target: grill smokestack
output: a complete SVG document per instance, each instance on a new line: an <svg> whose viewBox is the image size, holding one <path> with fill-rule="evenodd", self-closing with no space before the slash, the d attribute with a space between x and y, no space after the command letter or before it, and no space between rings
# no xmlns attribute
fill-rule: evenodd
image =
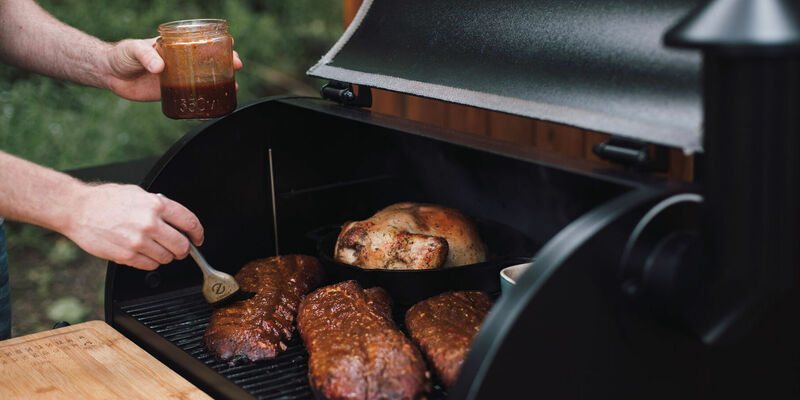
<svg viewBox="0 0 800 400"><path fill-rule="evenodd" d="M796 310L800 258L800 9L795 1L759 0L755 1L712 1L697 9L666 34L665 43L671 46L701 49L703 54L704 154L700 174L705 190L704 222L706 251L712 288L707 294L707 321L704 339L707 343L722 343L742 337L775 317L774 310L790 307ZM797 320L797 314L781 317Z"/></svg>

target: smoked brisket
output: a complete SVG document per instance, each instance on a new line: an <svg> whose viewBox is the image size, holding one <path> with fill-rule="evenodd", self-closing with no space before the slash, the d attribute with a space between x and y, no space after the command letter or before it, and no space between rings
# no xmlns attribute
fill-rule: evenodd
<svg viewBox="0 0 800 400"><path fill-rule="evenodd" d="M405 315L406 327L412 339L420 348L446 388L451 388L456 381L461 367L474 337L477 333L483 320L491 307L492 302L488 295L479 291L452 291L437 295L422 301L411 307Z"/></svg>
<svg viewBox="0 0 800 400"><path fill-rule="evenodd" d="M302 301L298 315L298 328L310 355L308 376L312 388L318 397L326 399L419 399L430 384L424 361L418 350L398 328L392 319L391 300L386 292L380 288L363 289L356 281L346 281L319 289L309 295Z"/></svg>

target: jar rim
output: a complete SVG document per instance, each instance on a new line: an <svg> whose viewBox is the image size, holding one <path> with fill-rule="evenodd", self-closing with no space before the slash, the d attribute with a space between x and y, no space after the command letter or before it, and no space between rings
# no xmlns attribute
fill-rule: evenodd
<svg viewBox="0 0 800 400"><path fill-rule="evenodd" d="M180 33L190 33L205 32L211 30L222 30L227 29L227 21L224 19L189 19L185 20L180 20L163 23L158 26L158 29L161 34Z"/></svg>

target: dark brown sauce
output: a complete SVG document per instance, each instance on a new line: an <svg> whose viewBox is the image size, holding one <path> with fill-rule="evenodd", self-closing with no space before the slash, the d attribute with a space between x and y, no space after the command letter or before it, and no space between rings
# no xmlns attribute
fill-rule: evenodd
<svg viewBox="0 0 800 400"><path fill-rule="evenodd" d="M167 117L175 119L208 118L218 117L231 113L237 106L235 83L234 80L212 83L203 83L185 86L161 85L162 111Z"/></svg>

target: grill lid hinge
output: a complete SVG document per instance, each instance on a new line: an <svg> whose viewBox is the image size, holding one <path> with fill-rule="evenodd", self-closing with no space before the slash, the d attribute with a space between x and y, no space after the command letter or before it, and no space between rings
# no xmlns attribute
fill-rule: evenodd
<svg viewBox="0 0 800 400"><path fill-rule="evenodd" d="M612 136L609 140L595 145L593 148L593 152L602 159L636 169L658 172L667 172L668 168L668 153L666 148L659 146L649 146L646 142L634 139Z"/></svg>
<svg viewBox="0 0 800 400"><path fill-rule="evenodd" d="M321 88L321 94L322 98L332 100L344 105L348 105L360 107L371 107L372 103L371 87L359 85L358 92L355 91L352 84L345 82L332 80Z"/></svg>

